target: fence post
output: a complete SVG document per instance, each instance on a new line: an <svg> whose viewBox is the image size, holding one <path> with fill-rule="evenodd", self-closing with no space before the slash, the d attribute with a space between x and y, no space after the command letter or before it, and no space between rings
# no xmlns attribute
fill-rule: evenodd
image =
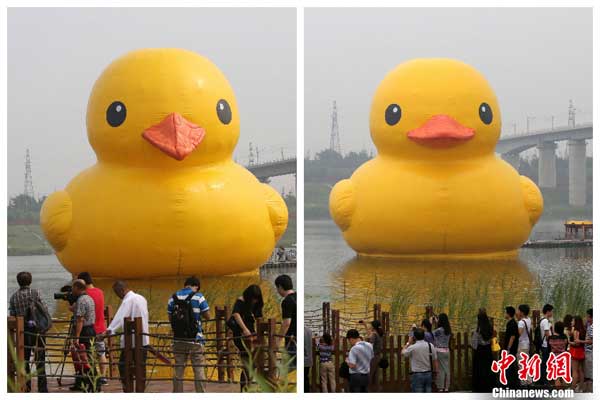
<svg viewBox="0 0 600 400"><path fill-rule="evenodd" d="M337 389L340 393L342 388L341 380L339 377L339 366L343 361L344 363L348 350L348 346L347 339L344 337L338 337L338 341L339 340L343 341L342 342L341 362L338 358L339 365L338 363L337 371L336 376L338 380L338 381ZM347 386L349 382L345 378L344 381L344 386Z"/></svg>
<svg viewBox="0 0 600 400"><path fill-rule="evenodd" d="M332 332L330 333L332 334L334 339L339 339L340 334L339 330L339 326L340 320L339 322L340 317L339 310L332 310L331 313Z"/></svg>
<svg viewBox="0 0 600 400"><path fill-rule="evenodd" d="M215 320L216 342L217 364L218 379L221 383L225 377L225 371L222 365L222 358L223 341L225 334L225 332L221 323L224 318L224 312L221 307L217 306L215 309Z"/></svg>
<svg viewBox="0 0 600 400"><path fill-rule="evenodd" d="M404 361L403 390L407 392L410 387L410 380L409 382L410 371L409 358L405 356ZM399 348L398 352L399 356L398 357L400 361L402 359L401 354L402 347L409 341L409 336L405 335L403 340L401 342L398 347Z"/></svg>
<svg viewBox="0 0 600 400"><path fill-rule="evenodd" d="M465 388L468 381L467 375L470 370L469 358L470 348L470 341L467 332L463 332L463 342L462 346L464 351L464 358L465 362L464 367L464 372L462 375L463 386L461 387Z"/></svg>
<svg viewBox="0 0 600 400"><path fill-rule="evenodd" d="M268 370L267 375L268 379L274 381L277 376L277 368L276 364L277 356L277 346L279 339L277 336L276 321L273 317L268 320Z"/></svg>
<svg viewBox="0 0 600 400"><path fill-rule="evenodd" d="M135 392L145 392L145 368L146 366L143 357L143 351L145 350L143 347L143 340L144 342L143 334L142 321L141 317L135 317L133 326L135 339L134 357L135 379Z"/></svg>
<svg viewBox="0 0 600 400"><path fill-rule="evenodd" d="M254 365L257 374L264 375L265 365L265 333L268 325L261 321L257 321L257 330L256 351L253 351L253 354L256 354L254 361Z"/></svg>
<svg viewBox="0 0 600 400"><path fill-rule="evenodd" d="M9 383L12 382L16 384L16 364L13 358L12 353L15 348L15 340L14 333L16 322L16 318L11 316L7 317L7 392L10 392L10 387Z"/></svg>
<svg viewBox="0 0 600 400"><path fill-rule="evenodd" d="M381 320L381 304L377 304L379 303L375 304L374 303L373 312L373 320Z"/></svg>
<svg viewBox="0 0 600 400"><path fill-rule="evenodd" d="M129 318L125 318L123 326L124 344L124 349L121 351L124 351L124 368L125 376L123 377L124 381L124 390L127 394L133 392L133 379L131 371L132 363L132 339L131 335L132 333L133 321Z"/></svg>
<svg viewBox="0 0 600 400"><path fill-rule="evenodd" d="M317 372L317 367L318 363L317 362L319 357L317 355L317 348L315 340L311 336L311 347L312 351L311 355L312 357L311 380L310 384L310 392L319 392L318 387L318 380L319 380Z"/></svg>
<svg viewBox="0 0 600 400"><path fill-rule="evenodd" d="M386 334L389 333L390 329L390 321L389 312L382 312L381 324L383 329Z"/></svg>
<svg viewBox="0 0 600 400"><path fill-rule="evenodd" d="M11 343L7 343L9 347L7 354L8 359L7 368L8 375L7 378L15 383L17 392L25 392L25 380L26 380L24 367L26 360L24 360L24 318L19 316L17 317L8 317L7 324L7 336L13 340L12 346L14 346L16 360L12 360L12 354Z"/></svg>
<svg viewBox="0 0 600 400"><path fill-rule="evenodd" d="M109 366L108 364L108 369L109 377L113 379L114 373L114 366L112 350L113 340L113 336L108 336L106 339L107 343L106 344L106 352L108 360ZM111 305L106 305L104 311L104 315L107 328L112 321L113 317L113 310Z"/></svg>
<svg viewBox="0 0 600 400"><path fill-rule="evenodd" d="M388 369L388 379L386 383L385 380L383 385L384 391L389 389L388 387L394 382L395 370L395 363L394 359L395 354L394 349L394 336L390 334L389 339L388 360L389 364Z"/></svg>
<svg viewBox="0 0 600 400"><path fill-rule="evenodd" d="M539 322L541 317L541 313L540 310L533 310L532 315L532 325L533 325L531 329L532 333L532 337L533 335L534 329L535 329L539 326Z"/></svg>
<svg viewBox="0 0 600 400"><path fill-rule="evenodd" d="M225 343L226 363L228 366L232 366L232 347L233 345L231 340L227 336L228 330L227 326L226 321L228 321L230 317L230 312L228 306L224 306L223 310L224 316ZM227 378L228 382L234 381L235 368L233 367L227 367Z"/></svg>

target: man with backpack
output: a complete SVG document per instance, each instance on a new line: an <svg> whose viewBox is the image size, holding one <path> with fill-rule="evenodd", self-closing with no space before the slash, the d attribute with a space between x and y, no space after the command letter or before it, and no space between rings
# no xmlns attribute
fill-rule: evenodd
<svg viewBox="0 0 600 400"><path fill-rule="evenodd" d="M526 304L519 305L517 310L518 326L519 339L518 340L518 357L519 363L522 358L521 354L523 353L529 355L531 346L531 320L528 316L530 311L530 307ZM532 381L529 375L526 381L521 381L521 385L531 384Z"/></svg>
<svg viewBox="0 0 600 400"><path fill-rule="evenodd" d="M26 375L28 379L26 383L26 391L31 392L30 367L29 361L32 353L35 347L34 356L36 371L38 388L38 392L48 392L45 365L45 344L44 339L39 335L46 332L51 327L51 319L47 307L41 298L39 290L30 288L32 277L31 273L27 272L19 272L17 275L17 281L19 285L19 289L11 295L9 302L9 315L17 317L19 316L24 318L25 330L25 347L24 351L25 369Z"/></svg>
<svg viewBox="0 0 600 400"><path fill-rule="evenodd" d="M173 350L175 361L175 373L173 379L173 393L183 392L183 377L188 357L193 367L196 392L204 392L203 383L205 379L204 368L204 341L201 319L209 320L211 318L209 306L203 294L199 292L200 280L193 276L185 279L184 288L176 292L168 301L167 310L173 333Z"/></svg>
<svg viewBox="0 0 600 400"><path fill-rule="evenodd" d="M553 333L551 320L553 313L553 306L549 304L545 304L543 307L542 312L544 316L540 319L539 328L535 330L534 343L536 348L536 352L540 352L542 357L541 366L541 374L539 382L541 384L547 384L546 373L547 369L546 364L549 358L550 352L550 348L548 345L548 339Z"/></svg>

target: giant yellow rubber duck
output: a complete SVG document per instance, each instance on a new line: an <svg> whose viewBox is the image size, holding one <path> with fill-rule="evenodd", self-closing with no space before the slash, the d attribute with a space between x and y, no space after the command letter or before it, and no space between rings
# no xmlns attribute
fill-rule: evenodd
<svg viewBox="0 0 600 400"><path fill-rule="evenodd" d="M53 193L45 201L41 211L41 227L61 263L72 273L87 271L97 276L129 278L171 276L194 274L209 276L231 274L254 270L266 261L287 226L287 209L283 200L273 188L260 182L247 170L231 159L239 134L239 115L233 90L222 72L209 60L195 53L180 49L144 49L131 52L112 62L95 82L88 104L87 121L88 139L97 157L97 163L76 176L63 191Z"/></svg>
<svg viewBox="0 0 600 400"><path fill-rule="evenodd" d="M378 150L377 156L357 169L350 178L337 182L330 195L330 212L348 244L361 256L372 256L426 259L432 258L515 257L518 249L526 240L543 210L543 199L537 186L496 155L493 151L501 133L500 111L496 97L487 80L476 70L465 63L449 59L416 59L399 65L385 77L376 90L370 111L370 126L371 136Z"/></svg>

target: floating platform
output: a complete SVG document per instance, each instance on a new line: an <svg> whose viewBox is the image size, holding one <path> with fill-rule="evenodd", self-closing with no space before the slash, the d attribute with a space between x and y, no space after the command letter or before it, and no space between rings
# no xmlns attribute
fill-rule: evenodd
<svg viewBox="0 0 600 400"><path fill-rule="evenodd" d="M593 247L593 239L555 239L553 240L542 240L528 241L522 245L523 248L564 248L587 247Z"/></svg>
<svg viewBox="0 0 600 400"><path fill-rule="evenodd" d="M262 265L261 269L265 269L284 268L296 268L296 264L297 264L295 260L291 261L273 262L268 262Z"/></svg>

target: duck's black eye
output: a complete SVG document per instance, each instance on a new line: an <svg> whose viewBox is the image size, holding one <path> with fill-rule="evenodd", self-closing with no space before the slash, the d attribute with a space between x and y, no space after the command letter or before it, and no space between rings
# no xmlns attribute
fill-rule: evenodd
<svg viewBox="0 0 600 400"><path fill-rule="evenodd" d="M488 125L492 122L493 118L493 115L491 107L487 103L483 102L479 107L479 114L480 118L484 124Z"/></svg>
<svg viewBox="0 0 600 400"><path fill-rule="evenodd" d="M395 125L396 124L400 121L401 117L401 109L399 105L395 104L390 104L387 108L385 112L385 119L387 124L391 126Z"/></svg>
<svg viewBox="0 0 600 400"><path fill-rule="evenodd" d="M226 125L230 123L232 118L232 114L230 106L226 100L222 99L217 102L217 104L216 109L218 117L221 122Z"/></svg>
<svg viewBox="0 0 600 400"><path fill-rule="evenodd" d="M117 127L121 125L125 121L126 117L126 108L124 104L119 101L114 101L107 109L106 114L106 118L109 125L113 127Z"/></svg>

